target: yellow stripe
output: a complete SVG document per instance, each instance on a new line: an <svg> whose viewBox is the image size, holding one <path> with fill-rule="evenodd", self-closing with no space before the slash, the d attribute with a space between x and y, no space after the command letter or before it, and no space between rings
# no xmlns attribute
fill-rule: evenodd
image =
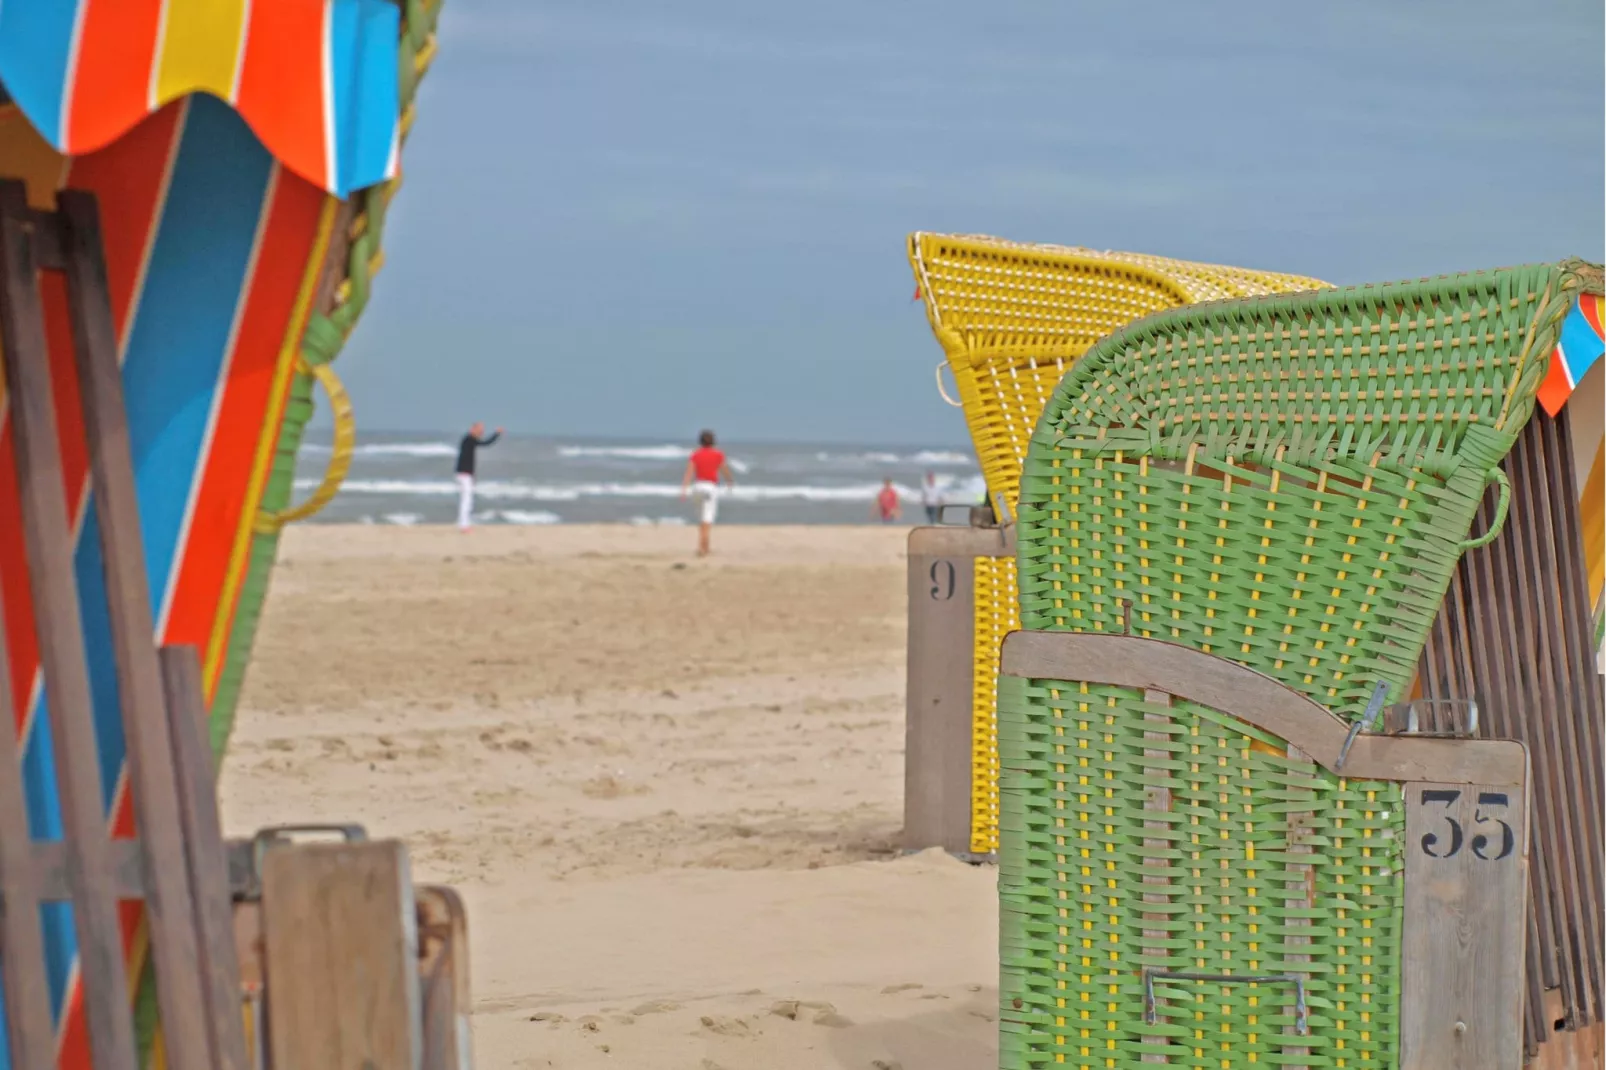
<svg viewBox="0 0 1606 1070"><path fill-rule="evenodd" d="M243 34L248 5L247 0L167 0L158 74L155 90L158 102L165 102L194 91L208 91L232 103L236 72L243 49Z"/></svg>
<svg viewBox="0 0 1606 1070"><path fill-rule="evenodd" d="M276 449L290 381L318 282L321 276L340 200L326 195L319 221L316 239L290 319L277 364L268 413L265 418L230 560L205 655L203 678L206 696L209 703L222 670L227 643L232 628L235 598L244 578L253 534L252 521L258 511Z"/></svg>

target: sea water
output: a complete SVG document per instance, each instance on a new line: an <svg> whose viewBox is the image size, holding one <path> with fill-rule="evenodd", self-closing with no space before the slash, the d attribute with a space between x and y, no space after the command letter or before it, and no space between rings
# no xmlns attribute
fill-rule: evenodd
<svg viewBox="0 0 1606 1070"><path fill-rule="evenodd" d="M682 524L692 522L696 503L679 501L680 485L691 443L508 435L478 452L475 519L480 524L619 523ZM963 447L721 442L737 484L720 500L720 524L831 524L874 523L873 504L884 479L892 478L902 500L905 522L925 522L919 489L927 471L934 472L947 504L972 505L982 501L985 487L972 454ZM454 522L459 488L453 476L459 434L372 433L361 435L340 494L313 519L320 522L403 524ZM328 438L310 434L297 460L296 499L316 487L329 460ZM963 511L951 510L947 519L964 523Z"/></svg>

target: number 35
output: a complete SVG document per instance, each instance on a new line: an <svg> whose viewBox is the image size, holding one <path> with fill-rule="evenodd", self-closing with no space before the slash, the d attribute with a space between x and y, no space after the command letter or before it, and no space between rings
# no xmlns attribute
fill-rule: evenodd
<svg viewBox="0 0 1606 1070"><path fill-rule="evenodd" d="M1511 855L1515 847L1515 833L1507 821L1484 814L1484 807L1509 807L1509 795L1499 792L1479 792L1473 818L1474 827L1494 823L1500 827L1500 845L1497 853L1490 854L1490 835L1481 831L1472 837L1470 844L1473 855L1481 860L1498 861ZM1463 794L1458 790L1422 790L1420 800L1422 805L1443 804L1445 808L1444 820L1448 827L1448 844L1444 846L1444 838L1437 832L1426 833L1420 841L1423 852L1433 858L1449 858L1455 856L1463 846L1465 834L1462 824L1451 814L1451 807Z"/></svg>

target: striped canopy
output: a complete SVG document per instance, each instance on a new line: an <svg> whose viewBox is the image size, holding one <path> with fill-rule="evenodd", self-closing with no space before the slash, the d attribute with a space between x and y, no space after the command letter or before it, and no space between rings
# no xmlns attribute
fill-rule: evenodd
<svg viewBox="0 0 1606 1070"><path fill-rule="evenodd" d="M232 104L272 155L293 173L339 197L395 176L399 135L398 71L399 5L390 0L99 0L5 0L0 5L0 85L53 148L73 157L104 147L169 102L198 91Z"/></svg>

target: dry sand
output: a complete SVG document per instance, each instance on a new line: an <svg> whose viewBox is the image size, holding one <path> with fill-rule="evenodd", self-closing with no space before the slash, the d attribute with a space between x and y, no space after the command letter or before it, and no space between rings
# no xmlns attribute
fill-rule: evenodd
<svg viewBox="0 0 1606 1070"><path fill-rule="evenodd" d="M416 880L454 884L467 898L473 958L476 1064L483 1069L625 1067L635 1070L975 1070L996 1065L996 914L994 873L933 853L897 858L901 813L905 532L879 528L727 528L716 531L716 556L696 561L691 529L610 527L484 528L467 537L443 529L323 526L290 530L283 547L222 784L225 821L232 835L283 821L350 820L409 843Z"/></svg>

